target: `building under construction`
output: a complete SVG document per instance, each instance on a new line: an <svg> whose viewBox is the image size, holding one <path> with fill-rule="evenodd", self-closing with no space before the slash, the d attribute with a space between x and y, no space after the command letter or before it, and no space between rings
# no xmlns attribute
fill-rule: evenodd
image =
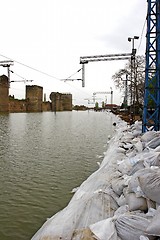
<svg viewBox="0 0 160 240"><path fill-rule="evenodd" d="M8 77L4 75L0 76L0 112L5 112L3 113L12 112L32 112L53 111L72 111L72 95L70 94L66 94L55 92L50 93L50 98L51 102L49 101L43 101L43 87L35 85L27 85L26 88L26 99L22 100L15 99L14 96L9 96L9 84Z"/></svg>

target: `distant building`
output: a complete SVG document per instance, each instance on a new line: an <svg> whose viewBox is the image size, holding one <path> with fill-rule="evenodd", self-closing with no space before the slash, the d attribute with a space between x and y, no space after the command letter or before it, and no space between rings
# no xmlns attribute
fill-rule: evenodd
<svg viewBox="0 0 160 240"><path fill-rule="evenodd" d="M118 105L114 104L106 104L105 107L107 109L114 110L116 110L120 107Z"/></svg>
<svg viewBox="0 0 160 240"><path fill-rule="evenodd" d="M0 112L9 112L9 84L8 77L4 75L3 75L1 76L0 77Z"/></svg>
<svg viewBox="0 0 160 240"><path fill-rule="evenodd" d="M4 75L0 76L0 112L32 112L53 111L72 111L72 94L53 92L50 95L51 103L50 101L46 101L46 93L44 96L44 102L43 99L43 87L35 85L27 85L26 88L26 98L22 100L16 99L14 98L14 94L13 96L9 96L9 84L8 77Z"/></svg>
<svg viewBox="0 0 160 240"><path fill-rule="evenodd" d="M50 94L51 106L52 111L72 111L72 95L68 93L68 94L56 92L53 92Z"/></svg>
<svg viewBox="0 0 160 240"><path fill-rule="evenodd" d="M28 84L26 87L26 94L27 108L27 112L42 112L43 108L42 110L43 94L43 88L39 86L33 85L29 86Z"/></svg>

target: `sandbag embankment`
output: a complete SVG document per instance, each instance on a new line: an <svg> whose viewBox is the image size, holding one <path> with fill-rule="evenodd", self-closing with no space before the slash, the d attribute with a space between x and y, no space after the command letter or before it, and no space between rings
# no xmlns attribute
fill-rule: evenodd
<svg viewBox="0 0 160 240"><path fill-rule="evenodd" d="M155 132L151 131L141 135L141 123L137 121L134 125L129 126L123 121L117 122L116 132L114 136L109 142L108 148L99 169L95 172L85 181L81 185L75 193L67 207L50 218L44 224L33 237L32 240L45 240L64 239L71 240L88 239L111 240L136 240L159 239L160 235L160 173L160 132Z"/></svg>

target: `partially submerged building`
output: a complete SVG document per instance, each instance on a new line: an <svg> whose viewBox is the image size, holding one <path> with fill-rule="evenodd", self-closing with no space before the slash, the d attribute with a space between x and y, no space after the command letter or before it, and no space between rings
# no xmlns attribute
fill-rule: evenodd
<svg viewBox="0 0 160 240"><path fill-rule="evenodd" d="M0 112L9 112L9 84L8 77L4 75L3 75L1 76L0 77Z"/></svg>
<svg viewBox="0 0 160 240"><path fill-rule="evenodd" d="M41 112L43 111L42 107L43 97L43 87L42 87L35 85L31 85L29 86L30 85L26 86L26 94L27 108L27 112Z"/></svg>
<svg viewBox="0 0 160 240"><path fill-rule="evenodd" d="M51 105L52 111L72 111L72 95L68 93L62 93L56 92L52 92L50 95Z"/></svg>
<svg viewBox="0 0 160 240"><path fill-rule="evenodd" d="M9 96L9 84L8 77L4 75L0 76L0 112L32 112L53 111L72 111L72 95L70 94L63 93L53 92L50 94L50 98L51 102L47 101L46 100L46 95L45 98L44 102L43 100L43 87L35 85L27 85L26 88L26 98L22 100L16 99L15 100L14 96Z"/></svg>

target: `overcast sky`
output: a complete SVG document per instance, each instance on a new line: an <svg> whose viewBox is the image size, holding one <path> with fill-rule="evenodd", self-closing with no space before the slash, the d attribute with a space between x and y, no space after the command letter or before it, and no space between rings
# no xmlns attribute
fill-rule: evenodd
<svg viewBox="0 0 160 240"><path fill-rule="evenodd" d="M47 100L51 91L70 92L73 96L73 104L83 104L87 105L85 98L91 98L94 91L110 91L111 86L113 90L113 97L114 103L119 104L123 100L120 93L114 88L114 84L111 78L114 73L125 66L126 61L96 62L87 64L85 78L86 79L85 88L82 88L82 81L64 82L60 80L66 78L75 73L82 67L79 63L80 56L105 54L124 53L131 52L132 45L127 39L136 35L141 38L135 41L135 45L138 55L145 55L146 36L146 27L143 29L146 18L147 4L146 0L76 0L6 0L1 2L0 27L1 25L0 52L0 61L10 59L15 60L14 65L10 69L15 72L11 74L11 80L23 80L19 76L29 80L35 80L26 84L43 86L43 91L47 96ZM17 99L25 98L25 85L22 81L17 83L11 83L10 88L10 94L14 94ZM7 68L0 67L0 74L7 74ZM81 71L73 76L75 78L81 78ZM97 97L104 99L105 95L97 95ZM32 69L33 68L46 73L44 74ZM110 97L108 94L108 103L110 103Z"/></svg>

